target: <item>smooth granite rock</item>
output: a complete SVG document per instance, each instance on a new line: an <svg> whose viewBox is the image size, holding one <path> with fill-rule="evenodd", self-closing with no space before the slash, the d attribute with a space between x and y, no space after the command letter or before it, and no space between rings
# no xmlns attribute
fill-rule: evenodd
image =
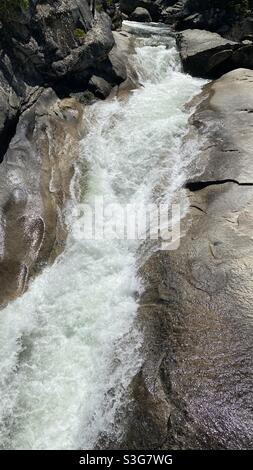
<svg viewBox="0 0 253 470"><path fill-rule="evenodd" d="M182 189L177 196L183 203L188 202L189 208L181 223L181 240L179 248L174 251L157 251L142 267L140 271L145 287L138 315L144 331L144 351L146 359L141 372L133 383L133 410L122 447L141 449L154 448L169 449L252 449L253 445L253 210L253 161L252 157L253 141L253 71L241 69L231 72L207 86L198 98L193 101L191 109L196 109L190 121L190 131L185 143L185 149L189 148L187 189ZM199 153L192 157L192 139L199 141Z"/></svg>
<svg viewBox="0 0 253 470"><path fill-rule="evenodd" d="M0 167L0 303L2 307L8 302L24 292L27 286L29 279L42 269L48 262L52 262L63 249L67 233L63 214L66 204L70 197L70 185L74 172L74 164L79 154L79 141L81 129L82 107L73 99L59 100L52 90L38 89L35 103L27 105L19 119L15 135L11 140L8 150Z"/></svg>

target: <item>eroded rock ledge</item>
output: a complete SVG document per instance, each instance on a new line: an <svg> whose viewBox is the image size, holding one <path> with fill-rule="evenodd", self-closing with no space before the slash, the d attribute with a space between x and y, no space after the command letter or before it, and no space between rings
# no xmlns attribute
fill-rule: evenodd
<svg viewBox="0 0 253 470"><path fill-rule="evenodd" d="M74 164L79 154L79 139L81 134L82 118L82 108L76 100L72 99L59 100L53 91L49 89L45 90L38 89L37 101L21 114L15 135L11 141L3 162L0 166L0 276L1 280L0 299L0 306L4 305L10 300L23 293L27 286L29 278L42 269L46 263L52 261L63 249L67 233L63 215L63 210L70 195L70 185L74 171Z"/></svg>
<svg viewBox="0 0 253 470"><path fill-rule="evenodd" d="M253 43L250 41L238 42L227 39L216 33L197 29L188 29L177 34L177 42L184 69L188 73L192 75L207 78L218 78L224 74L235 69L244 67L252 69L253 65L252 55L253 51Z"/></svg>
<svg viewBox="0 0 253 470"><path fill-rule="evenodd" d="M252 154L253 142L252 125L253 113L249 112L253 107L253 71L241 69L229 73L206 87L202 93L192 105L197 106L191 119L188 139L199 138L201 149L196 162L189 165L188 185L203 181L214 182L193 192L182 189L181 198L187 197L190 205L188 213L182 222L182 238L179 250L156 252L140 270L145 283L145 292L141 298L140 317L145 333L146 361L141 372L134 382L133 389L135 404L123 448L218 449L250 449L253 445L253 403L252 388L253 348L252 298L253 286L252 276L253 262L253 163Z"/></svg>

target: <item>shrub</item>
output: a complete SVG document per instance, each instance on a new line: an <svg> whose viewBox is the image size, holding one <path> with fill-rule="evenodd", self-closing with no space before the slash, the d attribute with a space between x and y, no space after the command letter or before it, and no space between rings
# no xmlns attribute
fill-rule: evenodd
<svg viewBox="0 0 253 470"><path fill-rule="evenodd" d="M101 13L102 12L104 11L102 4L97 4L96 7L97 12Z"/></svg>
<svg viewBox="0 0 253 470"><path fill-rule="evenodd" d="M11 18L13 14L14 14L20 10L27 10L29 7L29 0L0 0L0 20L3 20Z"/></svg>
<svg viewBox="0 0 253 470"><path fill-rule="evenodd" d="M76 39L84 39L86 35L86 33L83 29L79 28L76 28L74 31L74 35Z"/></svg>

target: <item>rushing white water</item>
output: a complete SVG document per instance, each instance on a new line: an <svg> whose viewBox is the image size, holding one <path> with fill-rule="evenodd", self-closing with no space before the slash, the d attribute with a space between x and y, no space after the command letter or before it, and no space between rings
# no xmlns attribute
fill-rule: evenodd
<svg viewBox="0 0 253 470"><path fill-rule="evenodd" d="M142 338L135 321L138 306L136 295L140 287L136 274L136 252L139 243L123 240L91 241L76 239L70 227L85 226L85 215L75 220L69 216L70 230L66 249L54 265L46 269L30 286L25 295L8 305L0 314L0 417L1 427L0 442L2 448L29 449L61 449L92 448L101 432L121 433L115 424L115 414L123 400L127 399L126 390L141 363L140 350ZM79 169L81 186L88 165L88 187L80 191L84 201L92 202L96 196L103 196L105 202L136 203L142 204L153 200L155 186L162 187L163 196L168 200L184 178L183 166L180 156L180 144L185 131L188 117L183 106L200 88L201 82L181 73L178 55L173 39L166 36L163 29L127 23L125 27L153 34L147 38L136 37L136 53L132 59L143 86L133 92L127 101L97 102L85 114L89 131L82 143Z"/></svg>

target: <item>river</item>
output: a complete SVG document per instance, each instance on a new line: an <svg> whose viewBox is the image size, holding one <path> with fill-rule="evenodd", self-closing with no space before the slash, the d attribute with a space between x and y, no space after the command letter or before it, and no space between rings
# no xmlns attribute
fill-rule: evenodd
<svg viewBox="0 0 253 470"><path fill-rule="evenodd" d="M74 185L79 185L79 198L74 197L66 211L69 233L66 248L57 261L34 280L25 294L7 306L0 314L0 444L2 449L77 449L94 447L99 436L105 432L118 439L122 430L115 417L122 404L128 399L128 387L141 365L142 334L137 321L138 299L141 283L137 276L139 241L114 238L103 240L88 240L78 236L88 223L85 212L81 213L82 202L93 204L95 198L103 198L104 204L113 203L124 205L137 204L140 208L155 200L154 188L160 186L163 197L169 202L175 191L184 181L184 166L181 149L182 139L187 129L188 114L183 106L201 89L202 82L182 73L180 62L174 39L164 27L125 22L123 28L133 34L135 46L131 61L138 75L141 86L130 93L129 99L114 99L96 103L85 110L86 135L82 141ZM111 228L113 214L108 213L105 223Z"/></svg>

